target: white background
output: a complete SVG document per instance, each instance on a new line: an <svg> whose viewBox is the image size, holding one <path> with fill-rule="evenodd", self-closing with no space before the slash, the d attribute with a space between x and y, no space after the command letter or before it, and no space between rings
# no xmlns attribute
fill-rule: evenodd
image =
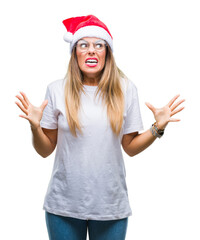
<svg viewBox="0 0 200 240"><path fill-rule="evenodd" d="M124 0L119 2L106 0L94 1L85 0L67 1L38 0L32 1L19 0L3 2L0 8L0 22L1 36L0 53L1 69L0 73L1 87L0 101L1 107L1 139L0 184L1 194L0 203L1 227L0 238L6 240L14 239L27 240L47 240L48 238L42 205L51 174L55 152L47 158L43 158L33 149L29 121L18 116L23 113L14 102L19 100L15 97L21 91L25 92L32 104L39 106L43 102L47 84L55 80L63 78L66 72L69 59L69 45L62 39L66 30L62 22L66 18L91 14L95 15L107 25L114 39L114 54L117 64L136 85L138 89L140 104L145 130L154 122L153 114L145 105L146 100L157 107L165 106L175 94L181 94L180 99L186 99L185 110L175 115L182 120L177 123L171 123L167 126L165 134L162 139L158 139L145 151L132 158L124 153L124 157L126 168L128 192L133 214L129 219L126 240L166 239L199 240L200 236L200 191L199 134L199 111L200 49L200 14L199 1L171 0L166 1L158 0L151 1L147 0L131 1Z"/></svg>

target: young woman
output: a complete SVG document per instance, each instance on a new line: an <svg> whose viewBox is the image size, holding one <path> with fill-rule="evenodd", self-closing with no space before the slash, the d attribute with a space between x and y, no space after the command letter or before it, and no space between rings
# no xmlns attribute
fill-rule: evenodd
<svg viewBox="0 0 200 240"><path fill-rule="evenodd" d="M154 142L156 138L162 136L166 127L169 122L180 121L171 117L185 108L176 109L184 100L174 103L179 96L175 96L167 105L159 109L146 102L147 107L153 112L156 121L149 130L139 134L139 131L143 129L136 86L117 67L112 53L113 49L113 38L105 24L93 15L85 16L66 19L63 23L68 31L64 37L65 41L70 42L71 57L66 76L62 79L51 82L47 87L45 100L40 107L33 106L24 92L20 92L23 97L16 95L23 105L16 103L25 114L19 116L29 120L33 136L33 145L36 151L43 157L49 156L57 147L52 175L46 194L43 208L45 212L47 228L50 240L82 240L86 238L88 228L89 240L125 240L128 218L132 213L129 203L126 182L126 176L123 157L121 150L121 145L126 153L131 157L144 150Z"/></svg>

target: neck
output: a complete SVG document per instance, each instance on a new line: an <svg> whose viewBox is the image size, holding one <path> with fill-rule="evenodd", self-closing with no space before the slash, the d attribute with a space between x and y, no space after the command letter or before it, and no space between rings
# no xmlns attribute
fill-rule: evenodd
<svg viewBox="0 0 200 240"><path fill-rule="evenodd" d="M99 84L100 78L101 77L94 77L84 76L83 80L83 84L86 85L97 86Z"/></svg>

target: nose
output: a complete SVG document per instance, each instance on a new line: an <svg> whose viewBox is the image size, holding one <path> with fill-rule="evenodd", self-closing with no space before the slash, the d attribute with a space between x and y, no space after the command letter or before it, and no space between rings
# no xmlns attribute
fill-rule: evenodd
<svg viewBox="0 0 200 240"><path fill-rule="evenodd" d="M88 50L88 52L93 53L95 50L94 46L92 45L94 44L90 44Z"/></svg>

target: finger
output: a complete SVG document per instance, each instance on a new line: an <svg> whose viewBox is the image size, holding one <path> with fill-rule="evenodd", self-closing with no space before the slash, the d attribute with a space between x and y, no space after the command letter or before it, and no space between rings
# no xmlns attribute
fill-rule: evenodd
<svg viewBox="0 0 200 240"><path fill-rule="evenodd" d="M25 100L20 97L22 96L17 95L16 96L22 103L25 108L28 108L28 106L26 102L24 101Z"/></svg>
<svg viewBox="0 0 200 240"><path fill-rule="evenodd" d="M146 106L153 112L155 112L155 107L151 104L147 102L145 102Z"/></svg>
<svg viewBox="0 0 200 240"><path fill-rule="evenodd" d="M177 122L181 120L179 119L177 119L171 118L170 117L169 122Z"/></svg>
<svg viewBox="0 0 200 240"><path fill-rule="evenodd" d="M174 102L180 95L181 94L176 95L174 98L173 97L167 105L168 107L172 107L171 106Z"/></svg>
<svg viewBox="0 0 200 240"><path fill-rule="evenodd" d="M170 116L172 116L181 111L186 107L181 107L183 108L180 108L172 112Z"/></svg>
<svg viewBox="0 0 200 240"><path fill-rule="evenodd" d="M28 115L28 111L25 109L21 107L21 105L17 102L15 102L18 107L27 115Z"/></svg>
<svg viewBox="0 0 200 240"><path fill-rule="evenodd" d="M21 94L24 98L28 106L30 103L30 102L27 97L25 93L20 91Z"/></svg>
<svg viewBox="0 0 200 240"><path fill-rule="evenodd" d="M171 109L172 112L177 106L178 106L186 100L184 99L182 100L181 100L174 105Z"/></svg>
<svg viewBox="0 0 200 240"><path fill-rule="evenodd" d="M42 110L42 112L48 103L48 100L46 100L48 99L44 100L40 107Z"/></svg>
<svg viewBox="0 0 200 240"><path fill-rule="evenodd" d="M28 120L30 119L26 116L24 115L20 115L18 116L26 119Z"/></svg>

